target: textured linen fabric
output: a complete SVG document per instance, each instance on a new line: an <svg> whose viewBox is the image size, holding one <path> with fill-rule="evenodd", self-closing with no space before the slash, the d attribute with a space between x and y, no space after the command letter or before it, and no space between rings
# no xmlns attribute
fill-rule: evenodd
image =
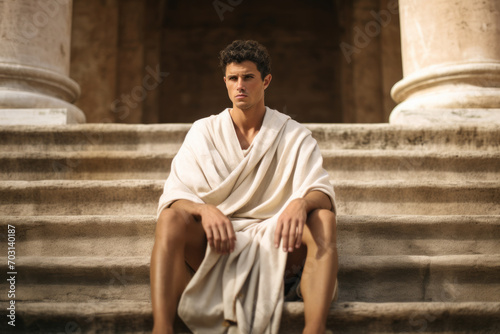
<svg viewBox="0 0 500 334"><path fill-rule="evenodd" d="M194 333L277 333L282 313L283 299L283 279L287 254L274 246L274 232L279 215L292 199L302 197L311 191L318 190L328 195L335 209L334 192L327 173L322 166L323 161L317 143L312 137L310 131L286 115L267 107L261 128L246 153L241 149L228 108L219 114L195 122L188 133L182 146L173 160L170 174L165 184L163 193L159 200L158 217L163 209L168 207L176 200L183 199L215 205L232 221L237 239L234 252L227 255L219 255L208 246L204 260L184 291L178 307L179 316Z"/></svg>

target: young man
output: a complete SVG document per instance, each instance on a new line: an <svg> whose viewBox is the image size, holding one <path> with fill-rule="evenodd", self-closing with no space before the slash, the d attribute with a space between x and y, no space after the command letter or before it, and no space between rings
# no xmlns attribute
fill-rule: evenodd
<svg viewBox="0 0 500 334"><path fill-rule="evenodd" d="M232 107L217 115L202 119L194 123L174 160L159 203L155 240L151 261L151 287L155 333L172 333L176 311L189 328L196 333L278 333L284 297L284 273L290 273L300 266L302 270L299 289L304 301L305 325L303 333L324 333L328 312L336 287L337 264L335 208L334 193L327 173L322 167L322 158L316 142L311 136L311 132L287 116L265 106L264 93L271 81L270 58L265 47L254 41L235 41L220 52L220 62Z"/></svg>

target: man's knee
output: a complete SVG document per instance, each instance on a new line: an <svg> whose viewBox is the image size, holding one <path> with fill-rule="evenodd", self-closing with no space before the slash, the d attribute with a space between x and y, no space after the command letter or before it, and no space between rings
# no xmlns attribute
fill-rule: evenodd
<svg viewBox="0 0 500 334"><path fill-rule="evenodd" d="M165 242L174 243L185 242L186 232L186 227L189 222L189 214L180 210L169 208L162 211L159 217L156 225L155 238L156 241L161 241Z"/></svg>
<svg viewBox="0 0 500 334"><path fill-rule="evenodd" d="M320 225L324 227L325 228L333 229L333 231L336 227L336 217L335 213L329 210L323 209L316 209L309 214L308 219L308 224L311 225Z"/></svg>
<svg viewBox="0 0 500 334"><path fill-rule="evenodd" d="M315 244L321 248L328 248L335 247L336 241L336 217L335 213L329 210L323 209L317 209L310 213L308 217L307 224L308 229Z"/></svg>

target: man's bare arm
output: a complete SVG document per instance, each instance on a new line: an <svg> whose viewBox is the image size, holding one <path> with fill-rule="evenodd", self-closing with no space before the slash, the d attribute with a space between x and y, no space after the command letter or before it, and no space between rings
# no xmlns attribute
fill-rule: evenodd
<svg viewBox="0 0 500 334"><path fill-rule="evenodd" d="M278 219L274 240L275 246L278 249L280 242L283 238L283 251L288 252L293 252L294 248L298 248L301 246L303 230L307 220L307 214L314 210L319 209L333 210L330 198L324 193L320 191L312 191L302 198L299 198L292 200L282 213Z"/></svg>
<svg viewBox="0 0 500 334"><path fill-rule="evenodd" d="M178 200L173 203L170 208L174 209L181 210L193 216L198 221L201 223L206 234L209 245L218 253L226 254L234 251L236 236L231 222L228 217L223 214L217 207L209 204L201 204L186 200Z"/></svg>
<svg viewBox="0 0 500 334"><path fill-rule="evenodd" d="M307 213L309 213L317 209L322 209L331 210L333 209L332 204L332 203L329 196L324 193L320 191L312 191L307 194L304 198L302 198L306 203L306 209Z"/></svg>

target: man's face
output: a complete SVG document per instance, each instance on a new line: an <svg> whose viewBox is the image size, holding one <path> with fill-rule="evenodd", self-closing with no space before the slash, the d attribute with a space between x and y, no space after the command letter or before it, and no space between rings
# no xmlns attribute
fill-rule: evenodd
<svg viewBox="0 0 500 334"><path fill-rule="evenodd" d="M271 80L271 74L267 75L262 81L261 75L257 68L256 64L250 61L244 61L240 63L231 63L226 66L226 71L224 79L228 92L229 97L233 103L233 107L236 107L244 111L260 105L264 106L264 91L268 86Z"/></svg>

